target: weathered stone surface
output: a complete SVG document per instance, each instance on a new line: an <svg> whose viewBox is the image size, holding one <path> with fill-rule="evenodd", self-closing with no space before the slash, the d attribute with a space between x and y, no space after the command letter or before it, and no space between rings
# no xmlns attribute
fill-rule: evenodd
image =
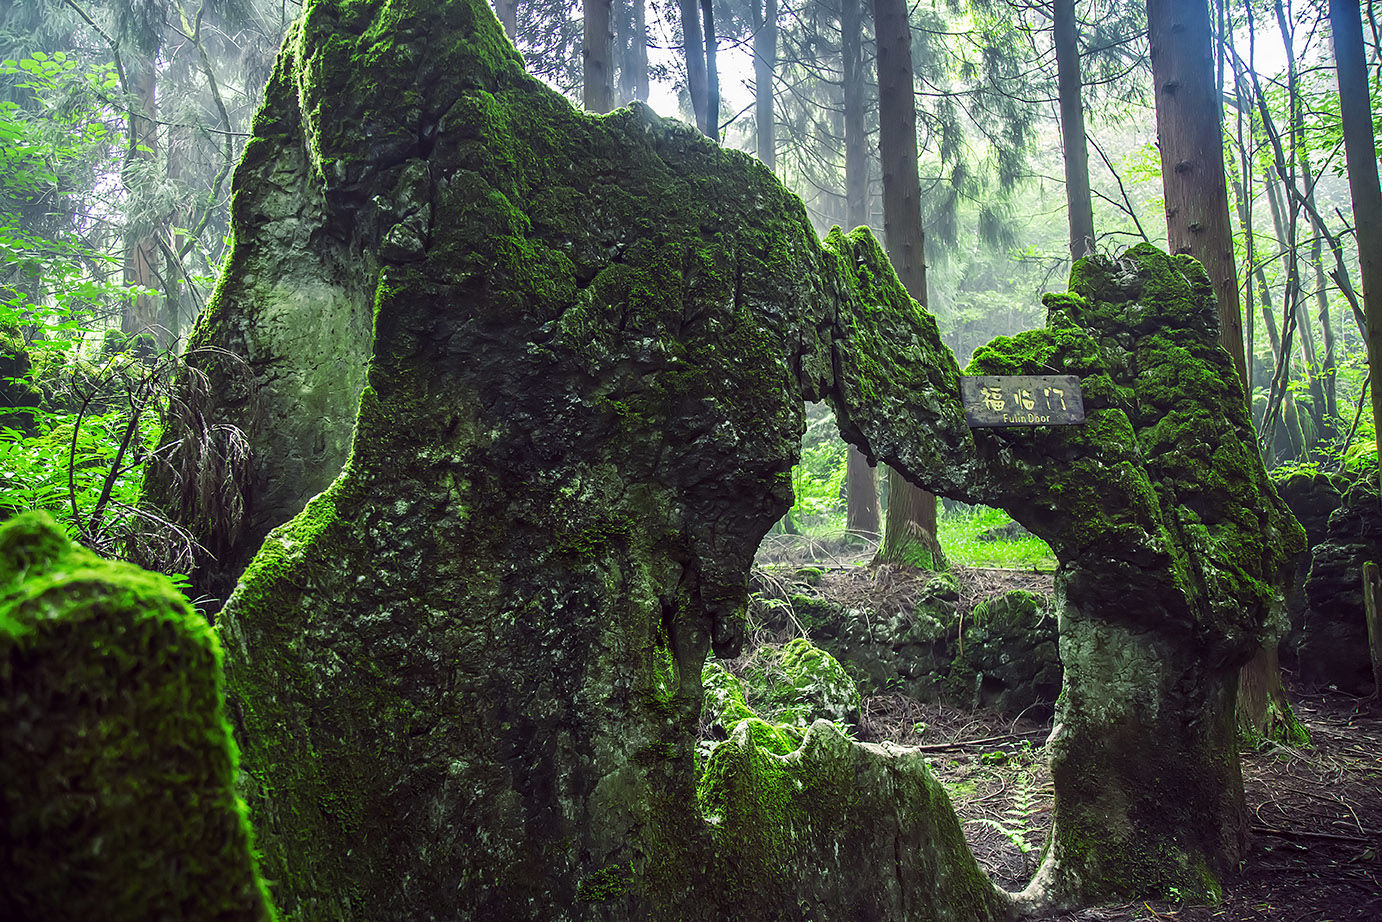
<svg viewBox="0 0 1382 922"><path fill-rule="evenodd" d="M483 3L309 2L282 52L237 188L234 267L255 234L283 235L262 265L326 277L312 244L345 248L374 308L365 353L283 349L293 375L369 361L348 463L330 487L266 539L220 620L251 806L285 913L299 919L822 919L993 918L1005 904L957 843L953 815L913 757L844 746L826 731L789 781L742 744L695 788L692 751L706 652L730 653L741 643L747 572L757 543L786 509L806 399L831 399L847 437L920 483L958 498L1004 506L1057 552L1065 681L1056 746L1056 838L1037 891L1045 899L1213 888L1214 874L1236 863L1243 819L1233 735L1231 678L1260 639L1298 527L1265 484L1236 382L1215 339L1208 282L1194 262L1140 247L1118 262L1083 262L1071 295L1055 299L1047 328L987 346L970 366L976 374L1080 374L1085 387L1085 426L974 435L963 422L954 360L866 231L815 240L801 206L763 167L641 107L590 119L527 76ZM258 274L231 268L204 329L248 328L235 304L286 303ZM297 229L252 206L269 194L322 204ZM819 836L846 807L850 830L899 830L889 864L868 836ZM259 456L262 496L301 494L300 483ZM765 853L776 827L745 827L780 816L802 835ZM280 159L303 167L266 180L255 172ZM821 863L863 876L815 882ZM861 778L848 803L838 777ZM774 858L771 886L756 875ZM349 250L378 239L374 256Z"/></svg>
<svg viewBox="0 0 1382 922"><path fill-rule="evenodd" d="M381 241L350 270L365 276L373 339L339 338L343 356L286 348L275 354L290 382L316 368L370 364L348 464L327 490L266 540L220 618L254 817L284 913L298 919L799 919L809 909L777 902L784 881L812 893L822 839L806 841L767 887L716 838L741 832L710 823L698 808L692 754L707 650L734 651L742 637L747 570L760 538L787 507L806 396L818 396L834 375L830 338L837 306L858 309L841 262L887 266L871 237L819 245L800 206L763 167L641 107L590 119L525 74L483 3L311 3L285 45L236 188L236 253L200 336L234 338L258 325L236 305L288 306L296 279L331 275L305 246L321 238L328 252ZM955 840L924 842L897 857L909 882L924 876L955 918L992 919L1003 902ZM808 913L829 918L918 918L909 890L878 896L867 881L900 869L870 867L876 848L859 835L832 860L852 870L848 888L826 881ZM923 822L898 816L897 799L936 812L927 822L951 829L946 801L896 789L925 783L918 763L885 790L859 792L849 820L862 828ZM296 472L271 463L279 449L259 443L260 495L304 495ZM284 227L252 204L266 196L320 204ZM853 757L828 751L803 765L826 783ZM841 805L808 798L795 815L825 823ZM318 320L314 301L285 330ZM285 396L281 416L302 413Z"/></svg>
<svg viewBox="0 0 1382 922"><path fill-rule="evenodd" d="M39 406L42 394L30 379L32 361L20 329L16 326L0 326L0 428L12 428L31 433L35 428L34 409Z"/></svg>
<svg viewBox="0 0 1382 922"><path fill-rule="evenodd" d="M726 880L732 905L773 907L773 918L878 920L909 919L949 922L1002 915L1005 907L972 859L945 792L918 751L890 745L856 744L845 738L834 725L823 720L812 725L799 747L785 753L774 750L771 740L759 736L760 722L749 720L738 724L730 739L714 749L699 796L719 854L739 873ZM803 877L792 870L810 865L815 871ZM725 916L732 919L759 918L748 913ZM840 906L850 906L849 916L837 915Z"/></svg>
<svg viewBox="0 0 1382 922"><path fill-rule="evenodd" d="M46 513L29 512L0 527L0 823L0 919L137 922L168 918L254 922L274 917L252 856L249 826L234 788L236 753L225 718L218 642L205 622L166 579L125 564L109 562L71 544Z"/></svg>
<svg viewBox="0 0 1382 922"><path fill-rule="evenodd" d="M743 688L738 697L755 715L774 723L808 728L817 718L849 726L858 724L861 699L856 683L832 655L804 638L796 638L783 645L769 645L757 649L741 671ZM736 715L733 706L719 704L724 691L707 686L707 706L734 719L742 719L744 715ZM707 664L707 671L715 665Z"/></svg>
<svg viewBox="0 0 1382 922"><path fill-rule="evenodd" d="M1374 685L1368 648L1361 579L1362 565L1368 561L1382 561L1382 506L1378 494L1375 468L1359 476L1344 492L1338 507L1329 517L1323 538L1314 547L1304 593L1308 602L1297 656L1302 678L1308 682L1333 685L1357 694L1370 693Z"/></svg>
<svg viewBox="0 0 1382 922"><path fill-rule="evenodd" d="M1051 598L1018 589L981 603L968 615L961 613L955 575L943 572L931 577L911 611L880 611L875 607L850 607L787 587L789 598L761 604L757 616L774 628L802 627L813 641L846 664L867 694L899 692L922 701L942 701L966 707L990 707L1015 715L1025 712L1034 717L1049 716L1060 689L1061 670L1057 641L1057 619Z"/></svg>
<svg viewBox="0 0 1382 922"><path fill-rule="evenodd" d="M1306 531L1306 551L1298 557L1286 601L1286 611L1290 627L1281 642L1281 650L1286 661L1299 668L1299 652L1308 611L1305 589L1314 549L1325 540L1329 517L1339 507L1349 482L1342 475L1323 472L1293 472L1282 475L1272 472L1272 481L1279 494Z"/></svg>
<svg viewBox="0 0 1382 922"><path fill-rule="evenodd" d="M968 704L1041 719L1049 716L1060 690L1062 673L1058 649L1056 615L1050 599L1030 591L1016 590L982 602L975 606L963 629L963 637L949 670L948 681L958 694L969 693Z"/></svg>

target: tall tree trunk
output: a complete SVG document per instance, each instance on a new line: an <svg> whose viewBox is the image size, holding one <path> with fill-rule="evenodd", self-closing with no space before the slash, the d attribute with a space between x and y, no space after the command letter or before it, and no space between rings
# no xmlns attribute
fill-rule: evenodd
<svg viewBox="0 0 1382 922"><path fill-rule="evenodd" d="M1337 68L1345 152L1359 253L1361 283L1367 327L1367 347L1374 418L1377 424L1379 455L1382 455L1382 189L1379 184L1370 98L1364 52L1359 4L1354 0L1330 0L1329 10Z"/></svg>
<svg viewBox="0 0 1382 922"><path fill-rule="evenodd" d="M865 111L865 81L862 50L863 24L862 0L843 0L841 13L845 156L846 222L850 228L869 225L868 152ZM846 525L849 533L876 538L882 533L876 469L858 449L850 445L846 474L847 496Z"/></svg>
<svg viewBox="0 0 1382 922"><path fill-rule="evenodd" d="M905 0L873 0L878 59L879 110L879 145L882 168L885 238L887 254L904 287L921 306L927 305L924 235L921 221L911 36ZM916 487L888 468L889 499L883 538L874 562L904 563L932 568L944 567L936 535L936 500L933 494Z"/></svg>
<svg viewBox="0 0 1382 922"><path fill-rule="evenodd" d="M697 126L703 133L710 134L705 130L708 91L704 40L702 34L699 0L679 0L683 38L683 51L687 71L688 89Z"/></svg>
<svg viewBox="0 0 1382 922"><path fill-rule="evenodd" d="M157 110L157 83L154 63L140 55L130 55L130 85L135 94L137 110L129 115L129 148L126 155L126 188L130 191L137 164L152 161L158 141L156 126ZM156 236L157 230L143 219L126 225L124 247L123 275L125 283L151 289L159 288L159 279L155 267L159 252ZM140 294L126 300L122 314L122 331L129 335L152 334L155 347L167 346L167 332L160 322L160 300L155 294ZM141 347L141 356L152 358L152 350Z"/></svg>
<svg viewBox="0 0 1382 922"><path fill-rule="evenodd" d="M868 225L868 153L865 104L865 81L862 48L863 25L862 16L862 0L842 0L841 29L845 155L845 189L847 209L847 224L851 228Z"/></svg>
<svg viewBox="0 0 1382 922"><path fill-rule="evenodd" d="M518 0L494 0L495 12L503 28L505 34L512 42L516 43L518 38L517 29L517 16Z"/></svg>
<svg viewBox="0 0 1382 922"><path fill-rule="evenodd" d="M1222 342L1232 358L1241 381L1246 388L1246 364L1223 159L1222 118L1216 87L1211 39L1211 25L1206 0L1147 0L1148 28L1167 219L1169 249L1173 252L1191 254L1205 266L1218 298Z"/></svg>
<svg viewBox="0 0 1382 922"><path fill-rule="evenodd" d="M1286 255L1287 271L1284 300L1293 312L1295 327L1298 332L1305 377L1311 394L1310 417L1316 433L1323 431L1326 396L1320 381L1320 366L1314 335L1301 284L1299 250L1297 246L1299 208L1292 208L1289 213L1285 213L1286 180L1278 182L1269 177L1265 184L1274 227L1282 250ZM1285 386L1287 382L1284 378L1280 385Z"/></svg>
<svg viewBox="0 0 1382 922"><path fill-rule="evenodd" d="M1314 405L1313 415L1317 435L1328 438L1333 432L1332 418L1335 411L1333 395L1333 339L1327 311L1327 299L1320 267L1320 252L1319 235L1315 234L1312 246L1313 263L1317 281L1317 296L1321 301L1322 336L1326 339L1324 359L1320 359L1308 313L1303 303L1297 303L1304 316L1300 320L1303 332L1302 343L1308 347L1309 357L1307 371ZM1287 55L1289 130L1291 146L1300 170L1300 182L1294 204L1316 213L1314 205L1314 185L1307 146L1304 142L1304 126L1297 65L1294 53L1294 23L1289 21L1281 0L1275 0L1274 10Z"/></svg>
<svg viewBox="0 0 1382 922"><path fill-rule="evenodd" d="M1094 229L1082 95L1082 81L1074 0L1053 0L1054 38L1057 65L1058 91L1069 219L1070 249L1072 262L1092 252L1094 240Z"/></svg>
<svg viewBox="0 0 1382 922"><path fill-rule="evenodd" d="M755 77L756 129L758 159L771 169L775 169L775 141L774 78L777 60L778 18L778 0L753 0L754 25L753 50Z"/></svg>
<svg viewBox="0 0 1382 922"><path fill-rule="evenodd" d="M626 103L635 100L647 101L649 95L648 46L646 19L646 0L632 0L617 7L616 26L616 43L619 50L619 101Z"/></svg>
<svg viewBox="0 0 1382 922"><path fill-rule="evenodd" d="M612 11L612 0L583 0L583 105L587 112L605 114L614 108L614 85Z"/></svg>
<svg viewBox="0 0 1382 922"><path fill-rule="evenodd" d="M719 123L720 95L718 77L717 50L718 46L713 9L713 0L700 0L704 26L703 32L706 67L706 109L705 122L701 127L702 132L718 142L720 140Z"/></svg>

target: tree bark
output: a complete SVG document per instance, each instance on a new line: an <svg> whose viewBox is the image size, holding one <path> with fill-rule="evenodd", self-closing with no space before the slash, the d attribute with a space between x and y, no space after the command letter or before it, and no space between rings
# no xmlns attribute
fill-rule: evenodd
<svg viewBox="0 0 1382 922"><path fill-rule="evenodd" d="M647 101L649 95L648 48L646 22L646 0L632 0L627 4L617 8L615 39L619 59L618 78L618 101L626 103L635 100Z"/></svg>
<svg viewBox="0 0 1382 922"><path fill-rule="evenodd" d="M1082 83L1074 0L1053 0L1054 38L1057 66L1058 91L1069 219L1070 251L1072 262L1089 254L1093 250L1094 234L1092 199L1089 180L1087 147L1082 100Z"/></svg>
<svg viewBox="0 0 1382 922"><path fill-rule="evenodd" d="M1378 424L1378 445L1382 449L1382 189L1379 184L1369 91L1363 44L1360 9L1356 0L1330 0L1329 9L1337 67L1345 151L1359 252L1361 283L1367 327L1367 346L1374 418Z"/></svg>
<svg viewBox="0 0 1382 922"><path fill-rule="evenodd" d="M759 160L771 169L775 169L775 145L774 80L777 59L778 19L778 0L754 0L755 32L753 40L753 50L755 74L757 155Z"/></svg>
<svg viewBox="0 0 1382 922"><path fill-rule="evenodd" d="M911 35L905 0L873 0L878 58L879 108L879 145L882 168L885 240L888 257L908 293L923 307L927 304L924 234L921 222ZM936 496L915 486L889 467L888 474L889 499L883 538L874 561L915 565L944 566L936 536Z"/></svg>
<svg viewBox="0 0 1382 922"><path fill-rule="evenodd" d="M702 132L718 142L720 138L719 131L719 120L720 98L718 79L717 50L717 42L712 0L700 0L704 27L703 32L706 67L706 107L705 122L701 127Z"/></svg>
<svg viewBox="0 0 1382 922"><path fill-rule="evenodd" d="M1147 0L1148 27L1170 251L1192 255L1205 266L1218 299L1222 343L1232 358L1236 372L1246 388L1246 365L1224 169L1221 114L1214 73L1210 20L1206 0Z"/></svg>
<svg viewBox="0 0 1382 922"><path fill-rule="evenodd" d="M583 32L583 105L586 111L601 114L607 113L614 108L614 85L612 13L612 0L583 0L584 27Z"/></svg>
<svg viewBox="0 0 1382 922"><path fill-rule="evenodd" d="M505 34L512 42L516 43L518 38L517 29L517 16L518 0L494 0L495 12L503 28Z"/></svg>
<svg viewBox="0 0 1382 922"><path fill-rule="evenodd" d="M862 0L842 0L841 22L845 155L845 185L847 221L850 228L868 225L868 154L865 111L865 82L862 49Z"/></svg>
<svg viewBox="0 0 1382 922"><path fill-rule="evenodd" d="M842 0L841 19L841 36L844 110L846 223L851 228L869 225L868 153L865 111L865 82L862 49L863 25L862 0ZM858 449L850 445L846 475L847 497L846 523L848 532L876 539L882 533L876 469Z"/></svg>
<svg viewBox="0 0 1382 922"><path fill-rule="evenodd" d="M156 124L157 112L157 81L153 63L138 55L131 55L130 85L136 96L138 111L129 115L129 148L126 155L127 172L136 162L147 162L153 159L158 140ZM157 289L160 283L155 267L159 249L155 236L158 230L141 219L125 227L123 275L126 284L142 286L147 289ZM160 299L154 294L140 294L126 300L122 314L121 331L132 336L148 333L154 337L154 343L160 348L167 345L167 331L161 323ZM144 358L152 358L152 350L140 346L139 353Z"/></svg>
<svg viewBox="0 0 1382 922"><path fill-rule="evenodd" d="M683 38L683 50L687 72L688 90L697 127L704 133L709 134L705 129L708 91L704 40L702 34L699 0L679 0Z"/></svg>

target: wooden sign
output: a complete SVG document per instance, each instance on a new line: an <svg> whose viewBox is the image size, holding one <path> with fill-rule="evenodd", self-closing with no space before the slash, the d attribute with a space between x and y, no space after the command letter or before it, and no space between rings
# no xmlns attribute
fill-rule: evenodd
<svg viewBox="0 0 1382 922"><path fill-rule="evenodd" d="M1085 419L1079 380L1075 375L1059 376L963 376L959 378L961 397L968 424L972 427L1066 425L1082 423Z"/></svg>

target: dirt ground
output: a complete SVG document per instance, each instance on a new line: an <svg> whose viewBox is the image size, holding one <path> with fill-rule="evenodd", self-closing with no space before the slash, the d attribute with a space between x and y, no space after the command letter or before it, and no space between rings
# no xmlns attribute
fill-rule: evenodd
<svg viewBox="0 0 1382 922"><path fill-rule="evenodd" d="M1310 730L1313 745L1303 750L1274 745L1242 754L1252 841L1240 877L1227 882L1225 897L1218 905L1201 906L1155 901L1106 906L1047 917L1065 922L1131 922L1143 920L1213 922L1379 922L1382 918L1382 706L1331 692L1309 693L1297 690L1291 696L1298 716ZM889 696L866 699L863 736L893 739L927 749L933 769L948 787L973 852L998 883L1010 890L1022 889L1032 874L1051 823L1052 789L1043 746L1049 726Z"/></svg>
<svg viewBox="0 0 1382 922"><path fill-rule="evenodd" d="M1242 754L1252 842L1239 876L1227 882L1223 901L1209 906L1153 901L1106 906L1046 917L1063 922L1140 922L1145 919L1184 922L1382 922L1382 704L1332 691L1302 689L1284 675L1295 712L1311 733L1311 746L1298 749L1273 744ZM1010 890L1021 890L1035 869L1051 821L1052 791L1044 745L1050 726L1025 719L918 702L898 694L865 698L860 737L866 740L890 739L925 749L936 773L948 787L975 856L999 884ZM902 572L872 572L841 556L823 561L828 569L819 589L823 595L847 597L857 605L867 593L878 607L913 605L919 582ZM1049 573L960 570L962 602L969 608L980 599L1011 588L1049 589Z"/></svg>

